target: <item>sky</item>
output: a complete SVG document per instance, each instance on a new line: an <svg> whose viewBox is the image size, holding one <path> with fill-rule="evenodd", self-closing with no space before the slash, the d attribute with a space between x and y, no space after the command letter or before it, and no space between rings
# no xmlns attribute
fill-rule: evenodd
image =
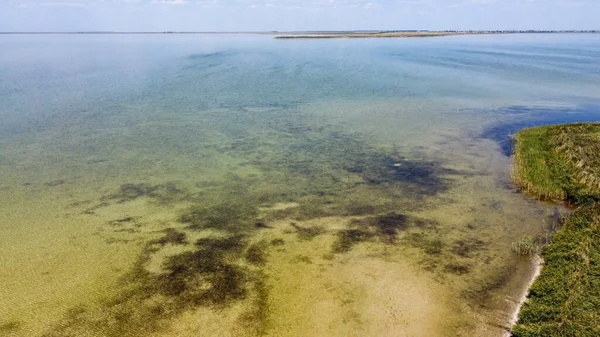
<svg viewBox="0 0 600 337"><path fill-rule="evenodd" d="M366 0L0 0L0 31L217 31L361 30L392 30L415 29L444 30L549 29L600 29L600 0Z"/></svg>

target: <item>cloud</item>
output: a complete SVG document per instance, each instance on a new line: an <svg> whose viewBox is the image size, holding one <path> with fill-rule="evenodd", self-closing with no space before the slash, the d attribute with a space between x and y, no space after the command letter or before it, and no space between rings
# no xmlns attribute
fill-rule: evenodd
<svg viewBox="0 0 600 337"><path fill-rule="evenodd" d="M60 7L79 7L87 5L87 2L80 2L68 1L70 2L64 1L54 1L50 2L44 2L40 4L41 6Z"/></svg>
<svg viewBox="0 0 600 337"><path fill-rule="evenodd" d="M345 8L370 9L394 4L393 0L388 1L366 0L36 0L25 0L21 1L5 0L0 0L4 4L22 7L79 7L89 5L102 6L106 8L115 8L121 5L136 6L159 5L194 5L202 7L225 8L268 8L305 10L309 10L317 8L322 9L340 9ZM397 3L416 4L425 1L435 1L433 0L398 0Z"/></svg>
<svg viewBox="0 0 600 337"><path fill-rule="evenodd" d="M50 1L42 1L32 2L34 1L19 2L17 5L18 8L23 8L44 7L82 7L87 5L91 2L87 0L82 1L74 0L62 1L58 0L52 0Z"/></svg>
<svg viewBox="0 0 600 337"><path fill-rule="evenodd" d="M151 0L150 3L152 4L156 4L175 5L184 5L189 3L188 0Z"/></svg>

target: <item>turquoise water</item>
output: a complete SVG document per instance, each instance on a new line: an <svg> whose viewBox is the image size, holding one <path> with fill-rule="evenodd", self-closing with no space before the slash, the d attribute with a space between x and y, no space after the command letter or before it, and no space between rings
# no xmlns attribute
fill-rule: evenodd
<svg viewBox="0 0 600 337"><path fill-rule="evenodd" d="M460 36L411 39L274 40L269 36L0 36L0 207L0 303L0 332L16 336L189 336L205 335L342 336L503 334L532 269L530 262L511 253L511 244L523 235L540 234L547 227L553 206L539 204L515 192L509 181L510 132L537 124L598 120L600 113L600 35L543 35Z"/></svg>

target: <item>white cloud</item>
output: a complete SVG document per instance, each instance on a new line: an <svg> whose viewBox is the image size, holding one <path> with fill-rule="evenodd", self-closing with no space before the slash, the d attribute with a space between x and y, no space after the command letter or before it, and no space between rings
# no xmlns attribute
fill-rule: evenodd
<svg viewBox="0 0 600 337"><path fill-rule="evenodd" d="M157 4L176 5L184 5L189 3L188 0L151 0L150 3L153 4Z"/></svg>
<svg viewBox="0 0 600 337"><path fill-rule="evenodd" d="M60 7L79 7L87 5L87 2L83 2L65 1L53 1L51 2L44 2L39 5L43 6Z"/></svg>
<svg viewBox="0 0 600 337"><path fill-rule="evenodd" d="M86 0L79 1L77 0L59 1L61 0L52 0L50 1L31 1L21 2L17 3L17 7L20 8L46 7L82 7L90 4L90 1Z"/></svg>

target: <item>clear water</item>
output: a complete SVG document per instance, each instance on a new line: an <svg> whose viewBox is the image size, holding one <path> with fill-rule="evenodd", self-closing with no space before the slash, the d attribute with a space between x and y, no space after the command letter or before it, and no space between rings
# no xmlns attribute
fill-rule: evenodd
<svg viewBox="0 0 600 337"><path fill-rule="evenodd" d="M268 36L0 36L0 284L0 335L19 336L394 336L503 335L532 270L530 261L513 255L510 245L524 235L544 232L554 207L537 203L516 192L509 182L510 146L506 136L522 127L537 124L597 120L600 114L600 35L555 35L462 36L424 39L304 40L274 40Z"/></svg>

